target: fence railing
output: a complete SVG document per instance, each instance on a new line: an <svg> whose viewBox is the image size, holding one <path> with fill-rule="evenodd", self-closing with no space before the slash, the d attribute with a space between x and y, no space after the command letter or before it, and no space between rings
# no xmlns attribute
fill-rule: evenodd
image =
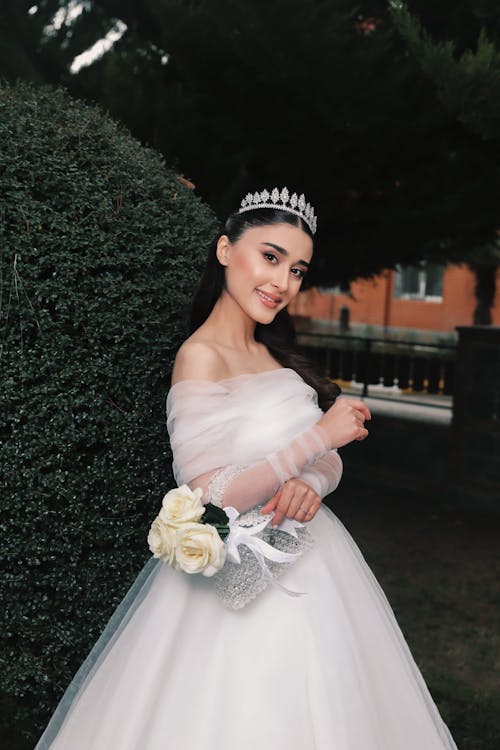
<svg viewBox="0 0 500 750"><path fill-rule="evenodd" d="M329 378L350 382L354 381L361 384L363 397L369 395L369 387L374 385L400 389L406 392L452 396L454 387L456 348L454 344L431 343L385 338L353 336L346 334L306 332L298 332L297 337L297 344L320 368Z"/></svg>

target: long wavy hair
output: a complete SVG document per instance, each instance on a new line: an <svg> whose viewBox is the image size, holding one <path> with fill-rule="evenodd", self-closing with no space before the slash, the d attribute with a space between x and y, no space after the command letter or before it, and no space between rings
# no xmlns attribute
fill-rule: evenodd
<svg viewBox="0 0 500 750"><path fill-rule="evenodd" d="M192 300L189 324L190 335L206 321L225 286L225 272L216 255L217 241L222 234L227 235L231 243L238 241L247 229L265 225L288 224L301 228L312 238L312 234L307 224L299 217L289 212L276 209L258 209L240 213L231 214L217 236L210 245L206 263L198 288ZM271 323L267 324L256 323L255 339L265 345L273 357L284 367L293 369L302 377L305 382L315 389L318 395L318 405L325 411L332 405L341 389L318 371L313 363L295 349L296 335L293 322L287 310L283 309L275 317Z"/></svg>

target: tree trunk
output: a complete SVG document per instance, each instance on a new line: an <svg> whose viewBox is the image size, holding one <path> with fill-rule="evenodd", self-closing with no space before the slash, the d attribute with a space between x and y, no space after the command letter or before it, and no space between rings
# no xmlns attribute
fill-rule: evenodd
<svg viewBox="0 0 500 750"><path fill-rule="evenodd" d="M474 325L492 325L492 319L491 310L494 304L496 288L496 282L497 264L491 263L492 264L470 265L476 276L475 292L476 298L476 307L474 311L473 322Z"/></svg>

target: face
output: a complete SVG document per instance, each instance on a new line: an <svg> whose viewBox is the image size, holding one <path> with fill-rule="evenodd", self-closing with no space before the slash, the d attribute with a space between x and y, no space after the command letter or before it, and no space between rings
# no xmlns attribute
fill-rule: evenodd
<svg viewBox="0 0 500 750"><path fill-rule="evenodd" d="M237 242L231 243L226 235L220 238L217 247L217 256L221 264L225 266L226 291L250 318L258 322L266 324L271 322L279 311L285 307L298 293L312 257L313 251L312 238L301 229L288 224L276 224L247 229Z"/></svg>

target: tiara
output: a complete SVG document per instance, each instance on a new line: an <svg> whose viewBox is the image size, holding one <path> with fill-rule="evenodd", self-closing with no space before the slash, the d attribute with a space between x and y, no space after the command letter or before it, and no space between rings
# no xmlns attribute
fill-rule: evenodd
<svg viewBox="0 0 500 750"><path fill-rule="evenodd" d="M248 193L242 200L238 213L242 213L249 210L264 208L271 208L290 212L302 218L308 225L312 233L315 234L317 226L317 218L314 213L314 208L306 200L304 194L297 196L296 192L290 196L288 189L284 186L281 191L275 187L270 193L265 188L262 192Z"/></svg>

